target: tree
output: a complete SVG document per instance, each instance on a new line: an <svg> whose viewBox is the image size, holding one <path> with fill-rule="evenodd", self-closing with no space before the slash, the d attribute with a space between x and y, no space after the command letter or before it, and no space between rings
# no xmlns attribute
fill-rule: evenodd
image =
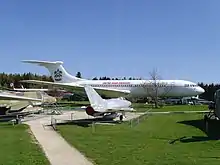
<svg viewBox="0 0 220 165"><path fill-rule="evenodd" d="M143 80L142 86L146 92L148 96L150 96L154 102L155 108L158 108L159 106L159 100L158 95L160 95L160 97L165 97L168 92L172 89L173 85L172 83L169 84L161 81L161 78L158 73L156 69L152 69L154 70L151 72L149 72L150 78L150 80L144 81ZM159 91L159 88L164 89Z"/></svg>
<svg viewBox="0 0 220 165"><path fill-rule="evenodd" d="M81 78L83 78L81 76L81 72L77 72L76 77Z"/></svg>

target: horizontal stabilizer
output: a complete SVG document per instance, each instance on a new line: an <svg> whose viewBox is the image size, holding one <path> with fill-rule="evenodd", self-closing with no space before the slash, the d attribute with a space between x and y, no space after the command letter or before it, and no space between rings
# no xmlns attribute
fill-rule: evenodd
<svg viewBox="0 0 220 165"><path fill-rule="evenodd" d="M26 63L35 64L39 66L42 66L48 69L54 81L54 82L67 83L75 82L81 80L83 79L78 78L74 76L73 76L66 71L62 65L63 65L63 62L61 61L47 61L31 60L23 60L22 62Z"/></svg>
<svg viewBox="0 0 220 165"><path fill-rule="evenodd" d="M64 63L61 61L53 61L55 62L50 61L46 61L32 60L23 60L21 61L25 63L36 64L40 66L45 66L46 67L52 64L53 65L61 65Z"/></svg>

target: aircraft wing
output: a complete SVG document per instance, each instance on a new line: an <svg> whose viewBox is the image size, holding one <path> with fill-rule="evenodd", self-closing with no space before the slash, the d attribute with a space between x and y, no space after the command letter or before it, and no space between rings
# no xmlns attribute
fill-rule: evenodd
<svg viewBox="0 0 220 165"><path fill-rule="evenodd" d="M105 113L112 112L132 112L137 111L132 108L118 108L116 109L109 109L106 111L105 112Z"/></svg>
<svg viewBox="0 0 220 165"><path fill-rule="evenodd" d="M19 82L31 83L33 84L46 85L50 87L48 88L56 87L63 88L75 91L76 92L85 92L84 88L85 87L76 83L64 83L50 82L46 81L32 80L23 80ZM129 90L124 90L112 89L100 87L93 87L99 94L111 97L120 97L125 96L131 93L130 92Z"/></svg>
<svg viewBox="0 0 220 165"><path fill-rule="evenodd" d="M41 101L41 99L26 97L20 96L9 94L4 93L0 93L0 100L16 100L31 101Z"/></svg>
<svg viewBox="0 0 220 165"><path fill-rule="evenodd" d="M27 89L19 88L21 89L17 88L18 89L15 88L13 89L11 89L11 91L15 91L24 92L37 92L39 91L46 92L50 90L46 89Z"/></svg>

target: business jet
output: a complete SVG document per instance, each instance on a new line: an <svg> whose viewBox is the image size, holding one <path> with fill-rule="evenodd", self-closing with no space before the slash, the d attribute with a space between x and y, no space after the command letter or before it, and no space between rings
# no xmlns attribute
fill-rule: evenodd
<svg viewBox="0 0 220 165"><path fill-rule="evenodd" d="M129 106L131 106L131 102L122 98L103 99L91 86L87 85L84 88L87 96L89 100L90 104L90 105L85 108L86 113L91 116L96 117L103 117L104 119L108 119L110 120L115 118L119 116L121 121L123 119L124 113L128 111L129 112L133 111L134 109ZM118 114L121 113L120 115Z"/></svg>
<svg viewBox="0 0 220 165"><path fill-rule="evenodd" d="M41 81L35 80L24 80L20 82L23 82L36 84L47 85L51 87L59 87L74 90L75 92L79 91L84 91L84 85L89 85L95 89L99 94L104 95L110 97L127 97L125 98L134 97L146 97L150 96L151 98L155 92L159 98L164 96L169 97L176 97L195 96L204 93L204 89L199 86L195 83L188 81L182 80L90 80L78 78L69 74L65 69L62 61L57 61L53 62L47 61L27 60L23 60L24 63L36 64L44 67L48 69L52 77L54 82ZM155 81L157 85L156 93L155 91Z"/></svg>

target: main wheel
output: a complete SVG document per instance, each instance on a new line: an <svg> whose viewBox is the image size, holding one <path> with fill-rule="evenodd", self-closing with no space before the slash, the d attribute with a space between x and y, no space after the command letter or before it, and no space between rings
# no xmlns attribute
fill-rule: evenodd
<svg viewBox="0 0 220 165"><path fill-rule="evenodd" d="M123 115L120 115L119 117L121 122L123 119Z"/></svg>

